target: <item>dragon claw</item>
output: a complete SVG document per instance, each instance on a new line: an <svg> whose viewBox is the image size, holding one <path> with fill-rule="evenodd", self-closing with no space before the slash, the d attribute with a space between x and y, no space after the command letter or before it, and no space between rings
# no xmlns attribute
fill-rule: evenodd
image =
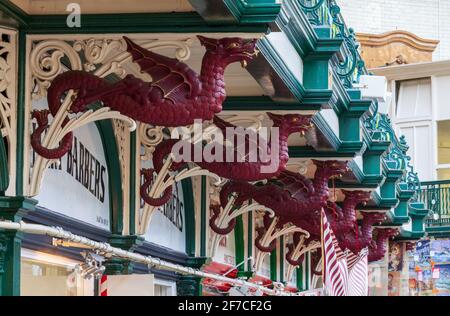
<svg viewBox="0 0 450 316"><path fill-rule="evenodd" d="M144 177L146 181L152 178L153 177L154 169L143 169L142 168L141 173Z"/></svg>
<svg viewBox="0 0 450 316"><path fill-rule="evenodd" d="M39 126L47 126L48 124L48 116L51 114L49 110L34 110L32 113L32 118L36 119L38 123Z"/></svg>

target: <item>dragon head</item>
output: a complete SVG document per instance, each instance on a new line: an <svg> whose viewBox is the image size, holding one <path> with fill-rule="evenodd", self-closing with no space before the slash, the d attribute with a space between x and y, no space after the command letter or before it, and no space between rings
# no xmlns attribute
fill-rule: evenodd
<svg viewBox="0 0 450 316"><path fill-rule="evenodd" d="M246 67L247 63L257 56L259 52L256 48L257 39L244 39L236 37L218 39L208 38L201 35L197 36L201 43L206 49L208 54L214 54L218 56L220 60L224 61L227 65L236 62L241 62L242 67Z"/></svg>
<svg viewBox="0 0 450 316"><path fill-rule="evenodd" d="M380 224L386 220L386 214L381 212L373 213L362 212L363 220L374 224Z"/></svg>
<svg viewBox="0 0 450 316"><path fill-rule="evenodd" d="M313 160L313 162L317 167L317 171L320 171L319 170L330 178L335 177L340 177L350 169L347 166L347 161L339 161L335 160L325 161Z"/></svg>
<svg viewBox="0 0 450 316"><path fill-rule="evenodd" d="M268 117L273 121L273 127L278 127L282 130L288 132L288 135L298 132L304 134L308 129L312 127L312 121L311 123L312 115L289 114L283 115L279 115L271 113L267 113ZM281 130L280 133L281 135Z"/></svg>
<svg viewBox="0 0 450 316"><path fill-rule="evenodd" d="M371 196L371 192L365 191L351 191L343 190L343 194L345 195L346 199L354 201L356 204L357 205L366 205L368 201L369 201Z"/></svg>

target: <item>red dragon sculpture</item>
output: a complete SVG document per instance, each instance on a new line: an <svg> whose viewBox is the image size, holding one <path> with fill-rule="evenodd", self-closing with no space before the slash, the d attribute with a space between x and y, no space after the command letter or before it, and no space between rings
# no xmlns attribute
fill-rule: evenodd
<svg viewBox="0 0 450 316"><path fill-rule="evenodd" d="M61 105L61 99L70 89L78 92L69 111L73 113L83 112L89 104L99 101L114 110L135 120L157 126L177 127L193 124L195 119L211 120L215 114L222 111L222 104L226 97L224 74L226 68L230 63L240 62L245 65L254 58L257 53L255 39L228 38L214 39L198 36L201 43L207 49L203 59L201 73L197 74L185 64L175 59L160 55L142 48L126 37L127 51L131 54L133 61L141 67L141 71L148 73L152 78L152 82L148 83L131 75L115 83L111 83L106 80L82 71L68 71L56 76L48 90L48 104L51 114L55 116ZM41 135L44 130L38 128L33 134L31 143L35 151L40 155L49 159L55 159L64 156L71 147L73 138L71 133L64 138L59 147L53 149L45 148L41 143ZM45 120L38 120L38 124L44 124ZM68 118L62 124L67 124Z"/></svg>
<svg viewBox="0 0 450 316"><path fill-rule="evenodd" d="M295 249L295 245L296 245L300 242L300 238L304 234L297 232L293 234L293 242L287 245L288 250L286 254L286 260L289 264L293 266L297 266L301 265L304 259L304 257L305 253L301 254L297 260L293 259L293 254ZM311 237L304 241L304 244L306 248L313 240Z"/></svg>
<svg viewBox="0 0 450 316"><path fill-rule="evenodd" d="M284 171L276 178L263 185L256 185L241 181L231 181L226 184L222 190L220 199L222 206L226 205L229 195L234 192L238 194L235 205L239 205L247 200L252 199L260 204L273 210L279 218L290 219L297 219L310 216L313 211L319 210L325 206L329 196L329 190L328 183L330 178L343 175L348 170L346 161L324 161L312 160L317 167L313 181L301 175L287 170ZM283 221L288 222L289 220Z"/></svg>
<svg viewBox="0 0 450 316"><path fill-rule="evenodd" d="M369 246L375 246L375 243L372 238L373 236L373 225L380 224L386 219L386 215L383 213L369 213L365 212L362 214L363 218L361 228L358 228L357 235L353 232L348 232L341 234L336 234L340 247L343 251L347 249L357 255L365 248Z"/></svg>
<svg viewBox="0 0 450 316"><path fill-rule="evenodd" d="M263 167L274 163L270 161L266 162L261 160L261 156L258 155L256 161L249 161L249 155L246 156L244 161L238 161L232 162L226 159L227 151L231 148L224 147L222 161L216 161L208 162L204 159L196 164L202 168L216 174L221 177L233 180L248 181L255 181L267 179L278 176L285 168L289 159L288 148L288 137L292 134L298 132L303 133L312 127L311 120L311 116L307 116L296 114L279 115L268 113L273 122L273 127L279 128L279 138L278 140L279 152L275 166L277 166L273 172L263 172ZM153 156L154 170L143 170L143 174L146 179L145 183L141 186L141 193L145 202L153 206L159 206L167 202L171 198L172 190L169 188L164 192L161 198L153 199L146 194L148 190L148 186L151 182L150 176L155 170L158 174L162 168L164 160L172 151L174 145L180 141L176 139L168 139L159 144L155 149ZM213 121L220 129L223 133L227 127L235 128L237 127L220 119L216 116ZM172 163L171 170L178 170L185 162ZM245 148L250 148L250 137L245 137ZM234 146L233 151L235 159L238 154L238 146ZM266 151L270 151L270 146L265 142L269 148L265 148ZM192 143L188 146L194 146Z"/></svg>
<svg viewBox="0 0 450 316"><path fill-rule="evenodd" d="M390 228L384 229L377 228L373 231L376 235L376 242L369 246L369 250L368 259L369 262L374 262L380 260L384 257L388 247L388 240L393 237L399 234L398 229L394 229Z"/></svg>
<svg viewBox="0 0 450 316"><path fill-rule="evenodd" d="M256 229L257 233L257 237L255 239L255 244L256 248L260 250L262 252L266 252L268 253L273 251L276 247L276 239L272 241L269 245L270 246L264 246L261 242L262 238L263 238L265 233L269 228L274 218L271 218L269 214L267 213L266 213L263 218L263 226Z"/></svg>
<svg viewBox="0 0 450 316"><path fill-rule="evenodd" d="M336 235L340 235L345 234L351 231L358 233L358 229L356 212L356 207L360 205L365 205L369 201L371 193L366 191L350 191L342 190L342 192L345 196L344 200L342 204L342 208L334 202L330 201L327 201L327 205L324 209L327 215L327 218L333 231Z"/></svg>

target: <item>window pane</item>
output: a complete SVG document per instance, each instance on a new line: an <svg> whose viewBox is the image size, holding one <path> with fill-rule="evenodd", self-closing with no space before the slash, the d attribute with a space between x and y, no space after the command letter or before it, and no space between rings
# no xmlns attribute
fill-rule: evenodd
<svg viewBox="0 0 450 316"><path fill-rule="evenodd" d="M441 121L437 122L438 130L438 164L450 164L450 120L445 120L447 121Z"/></svg>

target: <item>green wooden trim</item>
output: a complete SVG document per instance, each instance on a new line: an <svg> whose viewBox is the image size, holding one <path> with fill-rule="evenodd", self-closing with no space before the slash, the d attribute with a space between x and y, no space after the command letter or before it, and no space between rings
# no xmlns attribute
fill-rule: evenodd
<svg viewBox="0 0 450 316"><path fill-rule="evenodd" d="M0 2L0 11L4 13L7 16L16 21L19 26L22 25L26 25L28 22L28 15L20 8L14 4L9 0L4 0Z"/></svg>
<svg viewBox="0 0 450 316"><path fill-rule="evenodd" d="M301 265L299 266L298 266L295 273L296 273L296 284L298 291L302 291L304 290L303 273L303 266Z"/></svg>
<svg viewBox="0 0 450 316"><path fill-rule="evenodd" d="M16 171L16 195L23 195L24 182L23 175L24 168L30 167L24 165L24 150L25 146L24 141L24 137L25 125L28 121L25 111L25 101L27 96L25 94L25 87L27 59L26 52L26 34L22 31L18 31L18 71L17 75L18 81L17 110L17 126Z"/></svg>
<svg viewBox="0 0 450 316"><path fill-rule="evenodd" d="M200 247L200 256L204 257L205 255L206 257L206 229L208 228L207 223L207 215L206 196L207 192L206 191L206 177L202 175L201 180L201 219L200 224L201 222L201 228L200 226L201 231L200 238L201 238Z"/></svg>
<svg viewBox="0 0 450 316"><path fill-rule="evenodd" d="M236 265L239 265L238 270L242 272L243 271L245 270L245 264L241 264L245 259L244 251L245 253L244 244L244 231L242 215L240 215L240 216L236 218L236 225L234 231L235 245L235 249Z"/></svg>
<svg viewBox="0 0 450 316"><path fill-rule="evenodd" d="M281 4L276 3L275 0L222 0L231 13L235 18L237 22L241 24L256 23L270 23L274 21L278 15L281 8Z"/></svg>
<svg viewBox="0 0 450 316"><path fill-rule="evenodd" d="M195 256L195 238L196 234L195 223L195 211L194 198L192 184L192 180L190 178L182 180L182 185L183 195L185 210L185 218L186 240L186 252L188 256L193 257Z"/></svg>
<svg viewBox="0 0 450 316"><path fill-rule="evenodd" d="M298 111L319 111L322 104L327 102L331 96L330 90L314 91L308 90L303 102L283 102L273 101L270 97L264 96L236 97L227 97L223 105L223 111L261 111L265 112L272 111L292 111L298 113Z"/></svg>
<svg viewBox="0 0 450 316"><path fill-rule="evenodd" d="M247 252L248 258L253 257L252 248L253 250L253 211L251 211L247 213L248 224L247 231L247 237L248 235L247 242ZM253 269L253 260L249 260L247 264L247 271L252 271Z"/></svg>
<svg viewBox="0 0 450 316"><path fill-rule="evenodd" d="M279 280L280 282L284 282L285 281L284 272L284 264L285 260L284 255L284 236L280 236L279 240L280 248L279 255L280 253L279 259L280 271L279 276Z"/></svg>
<svg viewBox="0 0 450 316"><path fill-rule="evenodd" d="M329 159L338 158L342 158L351 159L355 157L355 152L343 152L327 151L323 151L317 152L313 147L309 146L289 146L289 154L290 158L331 158Z"/></svg>
<svg viewBox="0 0 450 316"><path fill-rule="evenodd" d="M313 117L312 121L318 129L327 140L334 151L336 151L341 147L342 143L341 139L339 137L333 130L327 121L320 112Z"/></svg>
<svg viewBox="0 0 450 316"><path fill-rule="evenodd" d="M109 192L111 216L110 228L112 233L120 235L123 230L123 199L121 169L119 158L119 153L113 127L111 120L104 120L98 121L96 123L101 139L108 169L109 179Z"/></svg>
<svg viewBox="0 0 450 316"><path fill-rule="evenodd" d="M270 277L272 281L276 281L278 280L277 267L277 251L275 248L270 254Z"/></svg>
<svg viewBox="0 0 450 316"><path fill-rule="evenodd" d="M7 153L4 141L4 139L1 134L1 130L0 133L0 196L4 196L5 192L7 189L9 185L9 175L8 160Z"/></svg>
<svg viewBox="0 0 450 316"><path fill-rule="evenodd" d="M305 283L303 287L303 290L306 291L310 289L310 284L311 282L310 277L311 273L310 262L310 252L307 252L305 255L304 265L305 267Z"/></svg>
<svg viewBox="0 0 450 316"><path fill-rule="evenodd" d="M278 53L276 48L272 44L267 37L262 37L258 42L258 48L271 66L274 70L280 77L290 92L299 102L303 102L306 94L306 91L303 85L294 75L291 70L287 65L284 60Z"/></svg>
<svg viewBox="0 0 450 316"><path fill-rule="evenodd" d="M136 200L135 198L137 193L136 190L136 177L140 177L140 171L136 170L136 150L137 142L136 131L133 131L130 135L130 189L129 196L130 200L129 207L129 231L130 235L134 235L136 231Z"/></svg>

